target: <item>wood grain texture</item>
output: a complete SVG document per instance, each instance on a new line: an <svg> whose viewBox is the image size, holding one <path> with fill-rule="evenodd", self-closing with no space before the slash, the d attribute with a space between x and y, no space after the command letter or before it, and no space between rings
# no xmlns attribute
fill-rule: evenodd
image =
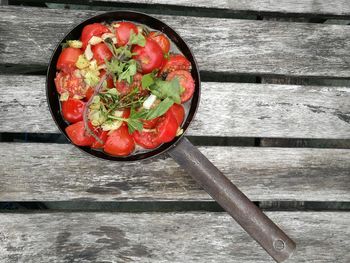
<svg viewBox="0 0 350 263"><path fill-rule="evenodd" d="M93 201L136 200L142 201L157 200L192 200L207 201L212 199L170 158L164 155L157 159L133 163L119 163L101 160L85 155L73 146L68 144L22 143L0 143L0 201L32 201L89 200ZM252 199L258 201L288 200L307 201L350 201L350 150L340 149L304 149L282 148L226 147L200 147L199 149L231 180Z"/></svg>
<svg viewBox="0 0 350 263"><path fill-rule="evenodd" d="M308 138L350 138L350 88L344 87L320 87L288 85L228 83L219 83L209 82L202 84L202 95L199 110L188 132L189 135L202 136L232 136ZM0 75L0 132L58 132L48 110L45 92L45 78L40 76L26 76Z"/></svg>
<svg viewBox="0 0 350 263"><path fill-rule="evenodd" d="M202 71L227 73L266 74L291 75L296 76L349 77L350 73L350 41L349 43L350 33L346 25L329 25L267 21L257 21L179 16L156 16L175 28L193 49ZM102 12L59 10L10 6L0 8L0 64L47 65L51 53L54 47L71 26L86 18Z"/></svg>
<svg viewBox="0 0 350 263"><path fill-rule="evenodd" d="M72 213L0 214L0 262L6 262L120 262L189 262L266 263L274 261L225 213L201 213L142 213L138 214L116 213ZM270 212L266 213L291 236L297 242L297 251L287 262L311 262L324 263L329 262L348 263L350 259L348 251L348 238L350 234L350 212Z"/></svg>
<svg viewBox="0 0 350 263"><path fill-rule="evenodd" d="M196 0L192 1L184 0L101 0L92 2L123 3L151 4L172 5L178 6L211 8L227 10L240 12L243 11L262 13L279 13L284 14L288 13L303 14L344 15L350 15L350 3L346 0L337 0L332 2L325 0L264 0L242 1L233 1L221 0L217 1L207 0Z"/></svg>

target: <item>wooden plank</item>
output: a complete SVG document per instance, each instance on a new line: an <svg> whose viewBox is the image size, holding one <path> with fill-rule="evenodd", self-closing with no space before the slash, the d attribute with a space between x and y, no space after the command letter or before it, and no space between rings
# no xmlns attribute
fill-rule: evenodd
<svg viewBox="0 0 350 263"><path fill-rule="evenodd" d="M189 135L204 136L282 137L309 138L350 138L350 87L318 87L290 85L223 83L208 82L202 84L202 96L199 110L188 132ZM0 75L0 115L1 121L0 132L59 132L48 111L45 92L45 78L41 76Z"/></svg>
<svg viewBox="0 0 350 263"><path fill-rule="evenodd" d="M296 23L269 21L258 21L180 16L156 16L175 28L183 37L193 49L202 71L241 74L270 74L300 76L349 77L350 73L350 41L349 43L350 33L346 25L327 25L304 23ZM8 65L47 65L50 54L57 42L72 25L86 18L102 12L90 11L78 11L20 7L9 6L1 8L0 25L1 29L0 40L0 63Z"/></svg>
<svg viewBox="0 0 350 263"><path fill-rule="evenodd" d="M170 158L165 155L157 159L133 163L118 163L96 159L82 153L72 145L64 144L24 143L0 143L0 201L32 201L89 200L93 201L136 200L142 201L155 200L190 200L207 201L212 199ZM244 192L252 199L258 201L288 200L305 201L350 201L350 150L340 149L273 148L235 147L200 147L200 150Z"/></svg>
<svg viewBox="0 0 350 263"><path fill-rule="evenodd" d="M30 213L26 214L4 213L0 214L0 262L154 262L220 262L239 263L272 262L271 258L227 215L223 213L139 213L135 214L121 213ZM350 259L348 251L350 230L350 212L268 212L267 214L291 236L297 242L297 250L287 262L313 262L324 263L329 262L348 263Z"/></svg>
<svg viewBox="0 0 350 263"><path fill-rule="evenodd" d="M182 0L100 0L92 2L120 3L127 4L146 4L150 5L157 4L169 6L181 6L199 8L211 8L239 12L243 11L262 14L266 13L289 14L302 14L306 15L310 14L317 15L321 14L324 15L350 15L350 3L346 0L338 0L330 2L326 0L264 0L242 1L227 1L221 0L217 1L207 0L198 0L194 1Z"/></svg>

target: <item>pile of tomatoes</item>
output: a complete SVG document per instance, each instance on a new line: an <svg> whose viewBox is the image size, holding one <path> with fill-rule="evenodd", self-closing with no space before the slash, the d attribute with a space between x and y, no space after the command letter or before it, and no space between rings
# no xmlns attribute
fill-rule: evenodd
<svg viewBox="0 0 350 263"><path fill-rule="evenodd" d="M114 35L115 47L127 46L132 31L136 34L140 32L140 26L130 22L123 21L118 23L114 27L109 24L95 23L84 26L77 47L67 47L62 50L56 65L57 71L55 81L57 91L60 95L65 94L66 98L61 101L61 110L63 118L69 123L66 132L71 141L77 146L86 146L96 149L100 149L109 154L117 156L126 156L132 154L136 145L146 149L153 149L166 142L172 141L178 134L185 116L185 111L183 105L175 104L163 115L151 120L143 120L143 131L136 130L131 135L125 122L115 130L104 131L100 126L95 126L89 121L88 126L95 136L88 133L83 120L84 109L94 92L94 88L85 81L82 73L76 65L78 59L86 53L86 49L90 48L92 53L91 61L95 60L99 68L99 79L107 74L104 63L112 58L112 53L109 47L103 41L90 46L92 38L103 38L106 34L110 37ZM152 72L157 72L158 76L165 80L171 80L176 77L179 81L183 91L181 95L181 104L189 101L193 95L195 87L194 81L190 73L191 63L181 54L169 54L171 43L165 34L157 31L151 32L142 32L147 40L144 46L134 45L131 48L133 55L132 59L136 60L138 65L137 73L133 77L132 82L114 80L109 76L106 81L106 89L115 88L121 96L126 95L138 86L143 97L149 95L142 87L141 80L143 75ZM124 108L122 117L126 119L130 116L130 108Z"/></svg>

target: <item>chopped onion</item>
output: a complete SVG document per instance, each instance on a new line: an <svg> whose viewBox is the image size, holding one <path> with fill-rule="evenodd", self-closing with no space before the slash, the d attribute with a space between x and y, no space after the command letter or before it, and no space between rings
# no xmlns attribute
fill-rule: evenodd
<svg viewBox="0 0 350 263"><path fill-rule="evenodd" d="M150 109L156 100L158 98L155 95L151 94L143 103L143 108L148 109Z"/></svg>
<svg viewBox="0 0 350 263"><path fill-rule="evenodd" d="M89 43L86 48L84 53L86 58L90 61L93 57L93 54L91 49L91 45Z"/></svg>

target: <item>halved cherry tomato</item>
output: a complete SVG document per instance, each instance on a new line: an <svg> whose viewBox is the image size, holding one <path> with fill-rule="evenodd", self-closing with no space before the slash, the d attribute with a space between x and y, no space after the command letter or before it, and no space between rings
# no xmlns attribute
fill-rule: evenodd
<svg viewBox="0 0 350 263"><path fill-rule="evenodd" d="M147 129L151 129L155 127L159 119L159 117L149 120L145 120L141 121L143 122L143 128Z"/></svg>
<svg viewBox="0 0 350 263"><path fill-rule="evenodd" d="M124 156L128 155L134 150L135 146L135 144L132 136L129 134L127 126L123 125L111 133L107 139L105 144L104 147L104 151L112 155L120 156Z"/></svg>
<svg viewBox="0 0 350 263"><path fill-rule="evenodd" d="M79 121L83 120L83 113L85 105L86 104L82 101L78 99L70 98L69 97L67 101L63 101L61 105L62 105L62 114L65 120L71 123L75 123Z"/></svg>
<svg viewBox="0 0 350 263"><path fill-rule="evenodd" d="M168 38L162 33L156 31L152 31L148 36L151 40L152 39L158 43L158 44L161 48L164 54L168 53L170 49L170 42Z"/></svg>
<svg viewBox="0 0 350 263"><path fill-rule="evenodd" d="M154 140L157 134L155 132L151 132L141 131L141 132L136 130L132 135L136 143L142 147L146 149L153 149L161 145L161 142L156 141Z"/></svg>
<svg viewBox="0 0 350 263"><path fill-rule="evenodd" d="M151 72L156 69L160 69L160 68L163 64L164 59L163 52L160 46L153 40L147 37L145 47L138 46L138 45L133 48L132 52L137 54L132 57L140 63L141 69L143 74L146 74Z"/></svg>
<svg viewBox="0 0 350 263"><path fill-rule="evenodd" d="M156 130L156 136L154 139L155 142L160 142L162 143L169 142L175 138L177 130L179 126L175 117L170 111L166 111L165 115L161 116L157 123L155 128Z"/></svg>
<svg viewBox="0 0 350 263"><path fill-rule="evenodd" d="M190 71L191 67L191 65L190 61L187 60L187 58L180 54L171 54L169 58L165 63L160 72L160 76L161 76L164 78L166 78L169 73L178 70L183 70Z"/></svg>
<svg viewBox="0 0 350 263"><path fill-rule="evenodd" d="M96 130L94 131L95 133L102 142L103 143L101 143L96 140L95 140L91 146L91 148L96 148L94 149L103 148L108 136L108 131L103 131L99 129L96 132Z"/></svg>
<svg viewBox="0 0 350 263"><path fill-rule="evenodd" d="M131 32L133 31L136 35L138 33L138 29L137 29L136 25L130 22L119 22L118 25L115 30L116 34L117 42L118 46L123 46L127 44L129 40Z"/></svg>
<svg viewBox="0 0 350 263"><path fill-rule="evenodd" d="M82 146L90 146L94 143L95 139L90 135L86 134L84 125L83 121L78 121L80 122L77 122L68 126L65 130L67 134L70 139L75 145Z"/></svg>
<svg viewBox="0 0 350 263"><path fill-rule="evenodd" d="M114 86L113 80L112 76L109 76L106 81L107 81L107 88L113 88ZM101 70L100 75L101 79L106 73L106 72L105 70Z"/></svg>
<svg viewBox="0 0 350 263"><path fill-rule="evenodd" d="M112 53L105 43L98 43L100 44L93 45L91 48L93 54L93 58L96 59L98 65L104 64L105 63L105 59L108 60L110 60L111 59L113 55Z"/></svg>
<svg viewBox="0 0 350 263"><path fill-rule="evenodd" d="M56 77L54 80L56 87L58 93L61 94L65 92L69 92L70 97L72 97L75 95L82 97L86 97L85 96L87 89L86 85L83 79L80 75L75 73L75 71L71 73L67 73L60 71L62 72L56 73Z"/></svg>
<svg viewBox="0 0 350 263"><path fill-rule="evenodd" d="M184 92L181 95L181 101L182 103L188 101L193 95L195 88L195 84L193 79L191 75L188 71L182 70L178 70L170 73L169 74L166 79L167 80L171 80L175 78L176 76L179 80L179 82L180 86L184 88Z"/></svg>
<svg viewBox="0 0 350 263"><path fill-rule="evenodd" d="M85 50L85 49L88 44L88 43L92 36L101 37L104 33L108 33L111 31L106 26L99 23L95 23L87 25L83 28L81 36L82 46L83 50Z"/></svg>
<svg viewBox="0 0 350 263"><path fill-rule="evenodd" d="M170 110L176 119L179 126L181 126L182 123L184 119L185 113L184 107L182 105L178 104L172 104L174 105L170 107L169 112Z"/></svg>
<svg viewBox="0 0 350 263"><path fill-rule="evenodd" d="M133 76L133 80L131 84L127 83L127 81L126 80L118 81L116 83L116 88L121 95L125 95L131 92L134 88L138 87L140 92L142 91L141 81L142 77L142 74L138 73L137 73Z"/></svg>
<svg viewBox="0 0 350 263"><path fill-rule="evenodd" d="M65 71L66 72L70 72L77 68L76 67L75 65L78 58L83 52L79 49L70 47L66 47L68 48L63 49L60 55L59 56L56 67L59 70Z"/></svg>

